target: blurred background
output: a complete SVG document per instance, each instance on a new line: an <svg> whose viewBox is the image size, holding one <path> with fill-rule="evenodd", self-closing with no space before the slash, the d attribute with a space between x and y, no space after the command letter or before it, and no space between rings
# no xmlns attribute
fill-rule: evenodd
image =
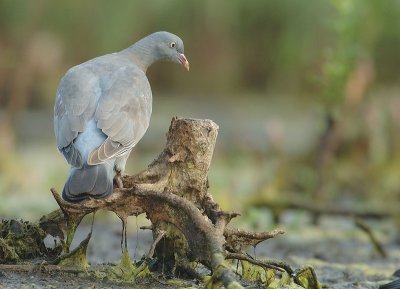
<svg viewBox="0 0 400 289"><path fill-rule="evenodd" d="M156 64L149 69L148 75L153 91L153 116L148 132L134 150L129 160L127 173L132 174L145 168L163 148L170 121L173 116L213 119L220 127L215 153L209 176L212 193L223 208L241 211L247 224L264 229L277 219L290 201L297 200L299 205L362 212L395 213L400 203L400 1L348 0L311 0L305 1L285 0L257 1L169 0L138 1L124 0L49 1L0 0L0 217L20 217L34 221L57 206L48 189L53 186L61 191L69 169L63 157L57 152L53 132L53 108L55 92L62 76L71 67L94 57L121 50L153 31L166 30L179 35L185 42L185 53L191 65L190 74L178 66L168 63ZM306 216L299 212L294 214L294 224Z"/></svg>

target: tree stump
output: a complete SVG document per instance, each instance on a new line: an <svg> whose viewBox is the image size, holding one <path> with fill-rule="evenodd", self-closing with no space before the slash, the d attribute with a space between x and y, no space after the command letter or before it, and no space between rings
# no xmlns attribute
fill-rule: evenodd
<svg viewBox="0 0 400 289"><path fill-rule="evenodd" d="M226 227L231 219L239 215L237 212L223 212L208 192L208 174L219 127L212 120L185 119L174 117L167 134L167 144L162 153L143 171L136 175L123 177L123 189L115 188L113 194L103 199L88 199L77 204L65 202L53 188L52 193L63 213L67 224L65 253L68 252L75 230L85 215L98 210L107 210L115 212L121 219L125 229L128 216L146 213L147 218L151 221L154 240L148 255L149 259L155 254L156 259L163 263L164 268L174 273L196 274L190 266L190 262L197 261L208 267L213 273L213 279L222 281L226 288L242 288L225 259L240 259L267 268L293 273L290 268L281 262L263 262L253 259L244 253L243 249L249 245L255 246L260 242L285 232L281 230L259 233L236 229Z"/></svg>

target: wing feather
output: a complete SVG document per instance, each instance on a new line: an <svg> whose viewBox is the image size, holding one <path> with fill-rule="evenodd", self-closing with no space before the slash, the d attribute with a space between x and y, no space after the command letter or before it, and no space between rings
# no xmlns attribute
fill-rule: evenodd
<svg viewBox="0 0 400 289"><path fill-rule="evenodd" d="M108 65L108 59L104 58L97 61L75 67L68 71L61 81L57 94L54 110L54 124L57 146L71 165L78 167L82 166L83 159L78 149L74 148L74 141L80 133L84 131L90 119L94 118L98 127L108 138L89 154L87 162L92 165L101 163L109 159L117 157L129 152L140 139L146 131L150 121L152 96L150 86L144 73L136 66L125 61L118 62L118 66L115 65L104 73L99 73L99 69L104 68L103 64Z"/></svg>
<svg viewBox="0 0 400 289"><path fill-rule="evenodd" d="M69 70L61 81L57 92L56 101L54 109L54 127L57 145L58 149L62 152L69 163L76 167L82 167L82 157L77 149L74 148L73 143L74 139L78 136L78 133L83 132L87 123L94 113L96 105L96 99L99 93L98 80L91 72L78 66Z"/></svg>
<svg viewBox="0 0 400 289"><path fill-rule="evenodd" d="M152 107L152 99L151 90L147 78L143 72L135 66L128 66L122 67L103 83L102 94L95 112L95 118L97 121L97 127L101 129L108 137L100 146L89 155L88 164L92 165L101 163L109 159L123 155L131 150L141 138L147 129L149 124Z"/></svg>

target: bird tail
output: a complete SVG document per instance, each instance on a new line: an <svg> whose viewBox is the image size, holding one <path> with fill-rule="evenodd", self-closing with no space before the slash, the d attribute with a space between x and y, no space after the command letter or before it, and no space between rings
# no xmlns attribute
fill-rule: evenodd
<svg viewBox="0 0 400 289"><path fill-rule="evenodd" d="M398 279L396 280L391 282L387 284L381 285L380 285L379 289L399 289L400 287L400 279Z"/></svg>
<svg viewBox="0 0 400 289"><path fill-rule="evenodd" d="M113 165L108 163L102 163L102 164L90 166L91 165L85 165L81 168L72 167L70 173L63 190L62 195L65 200L71 202L79 202L89 197L98 198L103 198L111 194L113 189Z"/></svg>

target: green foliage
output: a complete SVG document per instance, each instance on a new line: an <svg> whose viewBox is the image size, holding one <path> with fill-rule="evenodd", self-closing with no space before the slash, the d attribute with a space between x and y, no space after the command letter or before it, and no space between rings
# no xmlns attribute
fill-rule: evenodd
<svg viewBox="0 0 400 289"><path fill-rule="evenodd" d="M0 103L6 104L13 99L17 106L51 106L54 98L55 88L63 73L70 67L93 57L125 48L141 37L156 30L168 30L181 35L185 42L187 55L194 69L188 74L183 76L180 70L161 65L157 70L150 70L151 77L157 81L159 88L167 89L179 84L179 89L188 92L239 93L243 91L262 91L273 89L296 91L300 95L316 90L314 79L318 79L324 84L317 94L327 92L329 104L341 98L346 78L359 57L365 55L372 58L379 72L378 79L395 82L398 78L394 74L400 62L398 51L400 47L399 17L400 9L399 1L353 0L333 0L329 1L309 0L305 6L301 1L285 0L263 1L232 1L227 5L212 1L169 1L155 0L150 2L142 0L131 1L125 0L116 3L104 0L72 1L57 3L53 1L27 2L5 0L0 2L0 62L5 69L0 75L5 81L0 83L0 90L5 92L5 98L0 99ZM13 81L22 77L24 81ZM14 99L27 98L22 101Z"/></svg>
<svg viewBox="0 0 400 289"><path fill-rule="evenodd" d="M332 104L343 101L344 90L349 74L353 68L360 49L361 42L360 44L359 38L361 34L362 25L362 19L359 14L354 1L342 0L331 0L331 2L337 10L337 18L332 22L332 26L337 38L334 46L327 49L327 61L324 68L326 91L328 97L327 102Z"/></svg>
<svg viewBox="0 0 400 289"><path fill-rule="evenodd" d="M372 60L373 65L379 69L378 79L381 72L385 70L377 60L383 56L378 52L377 48L381 47L383 41L387 42L381 37L391 31L396 31L392 25L399 24L398 17L394 17L395 12L400 13L400 7L398 2L392 1L374 1L352 0L331 0L330 2L335 9L335 17L329 18L329 26L333 33L331 43L325 48L326 56L326 61L323 67L324 77L323 83L326 96L325 104L334 107L341 104L345 95L345 88L351 74L360 60L367 58ZM400 33L391 33L392 41L397 42L400 36ZM392 9L392 15L385 19L389 9ZM391 56L393 61L397 61L396 58Z"/></svg>

